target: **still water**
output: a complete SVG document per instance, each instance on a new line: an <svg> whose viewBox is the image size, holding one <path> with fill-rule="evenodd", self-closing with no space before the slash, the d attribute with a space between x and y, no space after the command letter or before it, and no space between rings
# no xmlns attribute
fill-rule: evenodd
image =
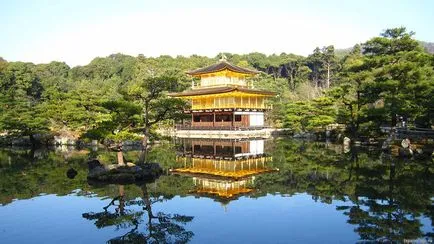
<svg viewBox="0 0 434 244"><path fill-rule="evenodd" d="M431 243L433 238L434 200L434 169L432 160L397 160L370 148L360 148L347 151L340 145L317 142L309 142L280 138L267 140L181 140L166 142L153 146L148 153L147 160L160 163L165 172L157 181L145 184L115 185L102 185L87 181L87 159L96 157L103 163L116 163L116 154L102 149L84 149L62 148L32 150L28 149L6 148L0 150L0 239L2 243L221 243L353 243L363 241L385 241ZM132 150L125 153L126 161L138 162L139 152ZM66 172L72 168L78 172L77 176L68 178Z"/></svg>

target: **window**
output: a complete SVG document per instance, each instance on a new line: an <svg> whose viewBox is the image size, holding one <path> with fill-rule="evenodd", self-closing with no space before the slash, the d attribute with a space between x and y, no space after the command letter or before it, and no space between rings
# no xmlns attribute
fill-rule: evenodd
<svg viewBox="0 0 434 244"><path fill-rule="evenodd" d="M216 146L216 154L220 156L231 156L233 154L233 150L232 147L228 146L223 146L220 145Z"/></svg>
<svg viewBox="0 0 434 244"><path fill-rule="evenodd" d="M200 147L202 148L201 149L200 151L205 154L212 154L210 155L214 154L214 147L210 145L204 145Z"/></svg>
<svg viewBox="0 0 434 244"><path fill-rule="evenodd" d="M193 117L193 121L196 122L212 122L213 120L213 115L196 115L194 116Z"/></svg>
<svg viewBox="0 0 434 244"><path fill-rule="evenodd" d="M227 115L225 114L219 114L221 115L216 115L216 122L228 122L232 121L232 115L228 114Z"/></svg>
<svg viewBox="0 0 434 244"><path fill-rule="evenodd" d="M201 122L213 122L213 116L211 115L205 115L201 116Z"/></svg>
<svg viewBox="0 0 434 244"><path fill-rule="evenodd" d="M194 149L195 153L199 154L212 155L214 152L214 147L210 145L194 145Z"/></svg>
<svg viewBox="0 0 434 244"><path fill-rule="evenodd" d="M242 119L241 115L235 115L235 121L239 122L243 120Z"/></svg>

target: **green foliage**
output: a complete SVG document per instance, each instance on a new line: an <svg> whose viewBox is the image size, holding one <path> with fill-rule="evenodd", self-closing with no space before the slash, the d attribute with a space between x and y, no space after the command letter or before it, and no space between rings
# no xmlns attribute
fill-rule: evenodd
<svg viewBox="0 0 434 244"><path fill-rule="evenodd" d="M333 102L330 98L322 96L311 101L299 101L292 103L288 103L286 106L286 115L284 119L284 127L290 128L296 132L305 131L314 131L323 130L326 126L335 122L336 112Z"/></svg>
<svg viewBox="0 0 434 244"><path fill-rule="evenodd" d="M433 123L432 118L432 109L434 90L433 78L434 74L433 67L431 62L432 56L425 52L417 41L411 38L414 33L407 33L405 27L400 28L389 29L384 32L381 37L377 37L370 40L363 44L364 52L366 56L365 68L363 69L372 73L373 81L366 83L364 91L368 96L367 98L369 102L373 103L381 99L384 103L384 109L386 112L386 118L392 126L395 126L398 114L414 121L419 121L421 126L429 126Z"/></svg>
<svg viewBox="0 0 434 244"><path fill-rule="evenodd" d="M420 43L412 38L413 33L401 27L384 31L381 35L351 49L337 54L332 45L316 49L307 57L284 53L268 55L260 53L238 54L224 53L228 60L234 64L263 71L258 77L251 80L255 88L273 91L279 95L269 100L274 108L269 114L270 124L299 130L318 130L330 123L343 123L354 136L358 134L375 133L381 125L396 125L396 115L405 117L409 123L429 128L433 125L434 83L434 56L424 51ZM113 54L107 57L97 57L87 65L71 68L62 61L36 65L29 63L0 61L0 132L20 136L29 136L43 132L71 131L76 134L91 138L116 137L122 138L135 137L138 133L149 134L152 128L167 122L183 118L182 110L186 104L181 100L167 97L167 93L181 91L190 88L191 80L184 72L216 63L222 54L212 58L195 55L188 57L181 56L173 57L165 55L154 58L142 56L134 57L122 54ZM332 103L321 104L324 94Z"/></svg>
<svg viewBox="0 0 434 244"><path fill-rule="evenodd" d="M35 73L35 65L28 63L17 62L13 63L9 63L2 67L0 78L0 131L9 131L10 134L29 136L32 138L33 134L39 133L48 130L48 120L43 114L43 110L41 106L41 97L43 90L40 79Z"/></svg>
<svg viewBox="0 0 434 244"><path fill-rule="evenodd" d="M334 46L330 46L324 47L321 49L318 47L314 50L312 54L307 57L306 64L312 71L310 74L310 78L313 84L317 86L325 88L329 88L335 74L338 68L337 58L336 58L334 50Z"/></svg>

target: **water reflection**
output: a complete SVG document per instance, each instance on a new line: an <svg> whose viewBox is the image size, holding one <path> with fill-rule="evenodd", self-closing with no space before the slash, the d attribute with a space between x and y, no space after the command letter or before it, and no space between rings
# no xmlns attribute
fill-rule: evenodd
<svg viewBox="0 0 434 244"><path fill-rule="evenodd" d="M325 145L318 143L311 143L307 145L301 142L291 141L279 141L277 147L277 157L284 157L285 161L278 175L271 175L264 179L258 176L257 187L262 187L269 192L269 185L280 185L272 190L283 193L308 192L314 200L329 204L338 199L344 203L336 208L348 217L348 223L354 226L361 240L396 242L402 242L419 239L432 240L433 203L434 183L432 162L424 161L401 160L372 151L354 148L347 154L336 154L324 149ZM426 232L422 231L421 218L431 218L431 231ZM279 152L280 148L286 149ZM292 152L304 152L295 154Z"/></svg>
<svg viewBox="0 0 434 244"><path fill-rule="evenodd" d="M429 232L424 234L421 228L420 216L424 215L433 219L432 210L432 194L433 190L432 179L432 172L429 165L410 162L400 161L388 156L382 156L378 163L369 165L363 165L357 164L355 180L356 184L353 199L349 205L340 206L336 208L348 216L348 223L356 226L355 231L359 234L361 239L388 242L406 242L423 237L432 238L432 233Z"/></svg>
<svg viewBox="0 0 434 244"><path fill-rule="evenodd" d="M129 200L126 200L124 185L119 185L119 195L113 198L107 206L103 207L101 212L91 212L82 214L83 218L93 221L97 228L103 228L115 225L117 229L127 229L128 231L123 235L112 238L106 242L111 243L186 243L194 236L193 232L185 229L185 225L193 220L194 216L189 216L177 214L169 214L162 212L154 213L151 206L155 203L165 201L164 197L151 197L148 191L146 183L139 185L142 193L142 197ZM139 206L142 208L134 208L134 206ZM110 210L113 205L114 210Z"/></svg>
<svg viewBox="0 0 434 244"><path fill-rule="evenodd" d="M190 193L201 195L209 196L221 201L227 201L235 199L241 195L249 193L253 191L255 176L276 170L268 167L267 162L271 162L272 158L264 153L264 139L241 140L201 139L183 139L176 159L177 167L171 170L175 174L185 175L192 178L196 188Z"/></svg>
<svg viewBox="0 0 434 244"><path fill-rule="evenodd" d="M327 213L329 217L338 216L345 218L341 223L353 229L357 236L352 242L359 240L404 242L408 240L433 240L434 201L434 171L432 161L399 160L381 155L379 151L359 149L344 153L340 145L300 141L277 138L270 141L254 140L186 140L156 145L149 152L148 159L155 162L161 162L167 173L153 183L121 186L117 185L95 186L89 185L86 178L87 172L86 160L96 157L106 163L116 163L116 154L102 150L94 151L90 150L0 149L0 216L17 206L21 199L33 199L42 194L55 194L60 197L72 194L89 200L105 196L109 201L96 207L90 205L77 216L93 226L95 233L108 229L110 233L104 240L109 242L155 240L162 242L193 241L201 235L212 235L212 231L207 232L194 224L201 221L199 209L208 208L210 203L201 200L209 198L225 203L241 202L252 211L260 207L257 202L253 203L251 198L266 199L260 203L271 206L275 195L285 196L287 203L302 193L310 196L311 200L303 199L305 206L313 202L325 210L312 218L316 221L322 218L328 206L337 206L333 213ZM181 210L183 206L167 209L169 203L179 204L182 198L190 195L197 196L188 201L192 206L190 211ZM25 242L32 240L32 236L20 235L20 239L14 239L4 229L1 235L7 239ZM126 161L135 162L139 157L139 151L129 151L125 153ZM217 218L218 213L208 214L214 218L208 223L210 229L225 219ZM306 231L306 235L315 234L311 228L314 223L299 224ZM22 228L11 224L9 219L1 219L0 226L5 229L9 224L14 228ZM268 222L277 224L294 220L275 217ZM72 179L67 178L66 173L72 167L78 174ZM280 233L282 237L291 242L289 234ZM253 228L256 223L245 223L246 228ZM335 242L339 240L337 236L328 240ZM64 221L79 222L65 217ZM273 235L264 229L263 235ZM52 206L59 204L52 198ZM227 232L236 236L228 227ZM323 225L326 230L330 225ZM16 218L20 215L10 215ZM246 208L237 208L241 211Z"/></svg>

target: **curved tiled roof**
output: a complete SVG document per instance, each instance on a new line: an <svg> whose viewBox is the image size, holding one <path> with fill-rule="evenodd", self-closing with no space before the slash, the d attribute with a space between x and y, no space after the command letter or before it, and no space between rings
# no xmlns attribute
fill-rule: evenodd
<svg viewBox="0 0 434 244"><path fill-rule="evenodd" d="M249 69L233 65L228 62L224 60L221 61L215 64L202 68L201 68L191 71L186 72L187 74L195 76L204 74L217 72L222 71L226 69L237 73L247 74L252 75L260 73L259 71Z"/></svg>
<svg viewBox="0 0 434 244"><path fill-rule="evenodd" d="M253 94L257 94L269 96L273 96L277 94L274 92L259 90L251 89L240 87L233 87L227 86L229 87L223 87L205 88L193 90L185 91L177 93L170 93L169 96L176 97L197 96L202 95L215 94L226 93L234 91L236 91Z"/></svg>

